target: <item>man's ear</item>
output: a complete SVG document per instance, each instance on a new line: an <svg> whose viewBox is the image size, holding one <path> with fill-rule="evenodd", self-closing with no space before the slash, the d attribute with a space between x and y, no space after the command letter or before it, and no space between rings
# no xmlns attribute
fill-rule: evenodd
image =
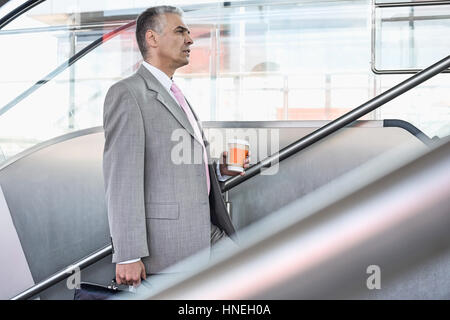
<svg viewBox="0 0 450 320"><path fill-rule="evenodd" d="M145 34L145 40L148 45L153 48L158 46L158 39L159 41L158 35L155 31L151 30L147 30Z"/></svg>

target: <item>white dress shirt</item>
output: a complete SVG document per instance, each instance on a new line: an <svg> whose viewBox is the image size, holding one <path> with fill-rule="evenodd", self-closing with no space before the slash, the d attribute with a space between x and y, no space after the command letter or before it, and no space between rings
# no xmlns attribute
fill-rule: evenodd
<svg viewBox="0 0 450 320"><path fill-rule="evenodd" d="M181 108L177 100L170 89L172 85L172 79L167 76L164 72L148 63L145 61L142 62L143 66L147 68L151 73L161 84L167 91L172 97L173 99L179 106ZM217 162L216 171L219 181L224 181L230 177L231 176L224 175L222 176L220 172L220 164L218 163ZM138 259L127 260L127 261L120 262L117 264L125 264L137 262L141 260L140 258L136 258Z"/></svg>

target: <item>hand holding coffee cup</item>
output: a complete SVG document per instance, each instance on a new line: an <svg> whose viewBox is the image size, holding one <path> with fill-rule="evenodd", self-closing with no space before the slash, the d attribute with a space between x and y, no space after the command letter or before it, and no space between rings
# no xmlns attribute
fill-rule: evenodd
<svg viewBox="0 0 450 320"><path fill-rule="evenodd" d="M246 140L240 139L233 139L228 141L228 151L222 153L222 163L220 167L221 174L224 175L235 176L239 174L241 175L245 175L244 169L249 167L249 156L250 158L249 144Z"/></svg>

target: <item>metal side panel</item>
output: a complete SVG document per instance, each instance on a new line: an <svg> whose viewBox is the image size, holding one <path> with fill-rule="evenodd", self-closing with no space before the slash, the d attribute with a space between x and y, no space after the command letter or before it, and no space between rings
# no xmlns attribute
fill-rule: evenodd
<svg viewBox="0 0 450 320"><path fill-rule="evenodd" d="M37 148L31 153L26 153L20 158L14 160L0 170L0 181L15 226L33 277L37 283L110 242L105 201L102 170L102 154L104 141L103 132L99 133L84 135L48 144L43 148Z"/></svg>
<svg viewBox="0 0 450 320"><path fill-rule="evenodd" d="M1 187L0 185L0 260L2 264L2 272L0 272L0 300L8 299L35 284L33 279L18 236L12 220L8 206Z"/></svg>

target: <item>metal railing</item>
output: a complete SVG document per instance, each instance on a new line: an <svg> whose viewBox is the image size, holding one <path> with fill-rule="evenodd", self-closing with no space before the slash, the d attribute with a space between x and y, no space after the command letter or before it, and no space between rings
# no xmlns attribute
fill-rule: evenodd
<svg viewBox="0 0 450 320"><path fill-rule="evenodd" d="M389 8L412 7L433 6L450 5L450 1L425 1L403 2L392 2L378 3L377 0L372 0L371 25L371 69L374 74L382 75L393 74L414 74L420 71L422 69L385 69L381 70L377 69L375 65L376 59L376 49L375 51L376 43L376 9ZM450 73L449 69L441 71L444 73Z"/></svg>
<svg viewBox="0 0 450 320"><path fill-rule="evenodd" d="M16 8L6 15L1 19L0 20L0 30L10 23L18 17L25 13L34 7L45 1L46 0L29 0Z"/></svg>
<svg viewBox="0 0 450 320"><path fill-rule="evenodd" d="M59 282L71 276L77 269L81 270L89 266L107 256L111 254L112 250L112 245L107 245L94 253L85 257L77 262L58 272L32 287L13 297L11 300L23 300L28 299Z"/></svg>

